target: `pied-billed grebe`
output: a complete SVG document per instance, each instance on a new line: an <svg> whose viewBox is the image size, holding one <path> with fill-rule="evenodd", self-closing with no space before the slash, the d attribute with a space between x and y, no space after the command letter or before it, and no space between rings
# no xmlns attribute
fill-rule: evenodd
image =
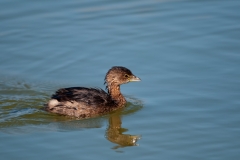
<svg viewBox="0 0 240 160"><path fill-rule="evenodd" d="M120 91L120 85L123 84L134 81L140 81L140 78L136 77L130 70L124 67L114 66L108 71L106 75L104 84L106 84L107 94L104 90L95 88L75 87L59 89L55 94L53 94L46 107L47 111L59 114L64 115L72 116L82 118L87 118L92 117L110 112L122 107L126 104L126 100Z"/></svg>

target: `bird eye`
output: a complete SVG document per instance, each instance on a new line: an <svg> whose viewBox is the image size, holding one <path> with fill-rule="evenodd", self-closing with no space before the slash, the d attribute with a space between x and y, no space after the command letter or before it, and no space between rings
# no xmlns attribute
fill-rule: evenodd
<svg viewBox="0 0 240 160"><path fill-rule="evenodd" d="M126 74L125 73L125 78L128 78L130 76Z"/></svg>

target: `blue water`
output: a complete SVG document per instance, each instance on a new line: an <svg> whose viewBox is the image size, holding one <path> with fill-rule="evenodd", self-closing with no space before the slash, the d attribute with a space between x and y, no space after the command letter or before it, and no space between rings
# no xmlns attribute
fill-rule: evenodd
<svg viewBox="0 0 240 160"><path fill-rule="evenodd" d="M240 145L240 99L240 54L240 2L232 0L227 1L217 0L201 1L173 0L157 1L153 0L123 1L32 1L0 0L0 7L0 116L0 153L2 159L124 159L199 159L240 159ZM43 105L48 101L52 93L59 88L76 86L97 87L104 88L103 81L105 75L109 68L118 65L128 67L136 76L141 78L141 82L122 85L121 90L128 101L127 107L113 113L85 120L74 119L49 113L42 110ZM113 141L117 137L122 141ZM113 130L117 126L120 130Z"/></svg>

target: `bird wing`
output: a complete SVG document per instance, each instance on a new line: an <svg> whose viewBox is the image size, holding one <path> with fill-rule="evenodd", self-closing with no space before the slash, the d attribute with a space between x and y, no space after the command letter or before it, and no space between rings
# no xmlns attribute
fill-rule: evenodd
<svg viewBox="0 0 240 160"><path fill-rule="evenodd" d="M82 102L88 105L95 106L100 106L113 105L113 103L115 103L111 98L109 94L104 91L104 90L96 88L75 87L74 87L70 87L72 88L64 88L60 89L54 94L52 96L53 99L56 99L61 102L68 101L73 102L71 101Z"/></svg>

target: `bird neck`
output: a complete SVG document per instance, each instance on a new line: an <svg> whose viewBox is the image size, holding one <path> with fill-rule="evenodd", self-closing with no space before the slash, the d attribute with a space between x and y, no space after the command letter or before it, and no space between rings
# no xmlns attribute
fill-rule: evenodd
<svg viewBox="0 0 240 160"><path fill-rule="evenodd" d="M118 104L119 105L123 105L127 102L126 101L123 95L121 94L120 89L120 85L118 85L115 83L111 83L111 84L107 86L108 90L108 92L114 101L115 100Z"/></svg>

